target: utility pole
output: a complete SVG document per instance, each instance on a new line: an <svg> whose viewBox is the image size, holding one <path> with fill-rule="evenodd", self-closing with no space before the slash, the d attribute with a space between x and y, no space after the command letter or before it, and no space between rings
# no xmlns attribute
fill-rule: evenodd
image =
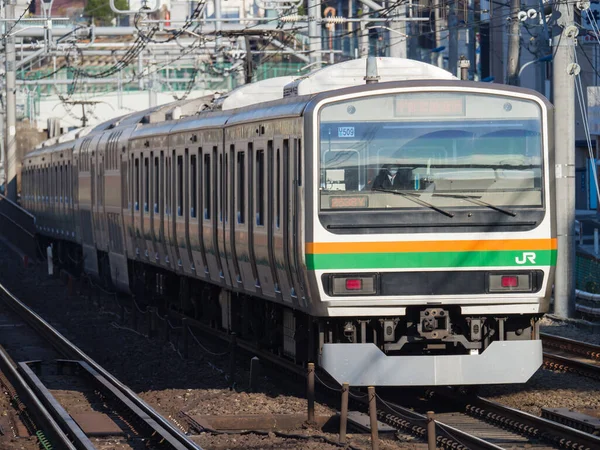
<svg viewBox="0 0 600 450"><path fill-rule="evenodd" d="M389 40L390 42L390 57L403 58L407 58L407 37L406 28L407 22L404 20L401 21L391 22L390 28L391 28ZM401 5L397 7L397 12L396 16L402 19L406 19L406 5L401 4Z"/></svg>
<svg viewBox="0 0 600 450"><path fill-rule="evenodd" d="M575 42L578 30L574 23L574 5L566 0L559 0L553 4L558 16L553 35L554 58L553 63L553 81L554 103L557 115L554 125L556 194L557 240L558 246L554 295L554 314L563 317L571 317L574 313L575 289L573 268L575 259L575 238L574 234L575 208L575 103L574 95L575 77L579 72L579 66L574 62Z"/></svg>
<svg viewBox="0 0 600 450"><path fill-rule="evenodd" d="M520 0L511 0L511 6L510 23L508 45L508 63L507 84L515 86L519 86L520 46L520 21L518 17L521 7Z"/></svg>
<svg viewBox="0 0 600 450"><path fill-rule="evenodd" d="M440 50L441 44L441 32L442 28L441 17L441 5L440 0L434 0L433 3L434 12L435 28L435 36L436 48ZM441 51L437 52L436 60L434 64L443 69L443 55Z"/></svg>
<svg viewBox="0 0 600 450"><path fill-rule="evenodd" d="M16 140L16 73L15 68L16 62L15 39L14 35L11 35L15 17L15 0L7 0L5 9L6 17L9 21L6 22L6 30L11 32L5 34L5 64L6 72L5 76L6 90L6 119L5 136L6 142L5 146L6 150L5 166L6 170L6 196L11 200L16 202L17 198L17 176L18 164Z"/></svg>
<svg viewBox="0 0 600 450"><path fill-rule="evenodd" d="M451 0L449 11L448 21L449 37L449 51L448 55L449 59L448 64L448 70L455 76L457 76L458 54L458 21L456 11L456 0Z"/></svg>
<svg viewBox="0 0 600 450"><path fill-rule="evenodd" d="M253 63L251 50L251 46L250 37L247 35L245 35L244 38L246 55L244 65L244 74L245 84L252 83L253 73Z"/></svg>
<svg viewBox="0 0 600 450"><path fill-rule="evenodd" d="M496 83L504 83L504 45L505 17L504 8L501 3L490 1L490 7L491 11L490 18L490 29L489 33L490 37L490 73L493 77Z"/></svg>
<svg viewBox="0 0 600 450"><path fill-rule="evenodd" d="M359 44L360 50L360 57L369 57L369 30L365 22L361 21L360 26L361 31ZM362 7L363 13L362 17L367 17L370 9L367 5L363 4Z"/></svg>
<svg viewBox="0 0 600 450"><path fill-rule="evenodd" d="M474 0L468 0L468 32L467 30L468 45L467 43L468 48L467 57L470 62L469 69L469 75L468 79L475 80L476 66L476 55L475 28L475 11L474 13L475 4Z"/></svg>
<svg viewBox="0 0 600 450"><path fill-rule="evenodd" d="M309 33L309 46L310 64L314 64L316 70L317 69L321 68L322 55L321 50L322 52L321 26L317 20L321 20L321 2L317 0L308 0L308 15L309 25L308 29Z"/></svg>

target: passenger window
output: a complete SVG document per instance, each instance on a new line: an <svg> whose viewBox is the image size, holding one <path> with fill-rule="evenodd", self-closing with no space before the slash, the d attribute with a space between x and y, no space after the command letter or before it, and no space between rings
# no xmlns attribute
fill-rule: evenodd
<svg viewBox="0 0 600 450"><path fill-rule="evenodd" d="M211 217L211 176L210 163L211 163L209 154L205 154L204 157L204 203L204 219L209 220Z"/></svg>
<svg viewBox="0 0 600 450"><path fill-rule="evenodd" d="M121 161L122 187L122 209L129 209L128 191L129 181L128 161Z"/></svg>
<svg viewBox="0 0 600 450"><path fill-rule="evenodd" d="M258 150L256 154L256 182L255 187L256 209L256 224L259 226L264 226L264 150Z"/></svg>
<svg viewBox="0 0 600 450"><path fill-rule="evenodd" d="M154 207L154 213L159 213L159 192L160 182L159 175L160 177L159 168L159 158L155 156L154 161L154 199L153 197L154 204L153 209Z"/></svg>
<svg viewBox="0 0 600 450"><path fill-rule="evenodd" d="M237 215L237 219L238 223L243 224L245 223L245 188L245 152L239 152L237 155L237 182L236 199L237 209L236 207Z"/></svg>
<svg viewBox="0 0 600 450"><path fill-rule="evenodd" d="M149 211L149 162L148 157L144 158L144 188L145 186L144 193L144 211L147 212Z"/></svg>
<svg viewBox="0 0 600 450"><path fill-rule="evenodd" d="M140 173L139 162L139 158L135 158L135 183L134 187L135 191L134 199L135 205L135 210L138 211L139 209L139 193Z"/></svg>
<svg viewBox="0 0 600 450"><path fill-rule="evenodd" d="M192 218L196 218L197 204L197 159L196 155L191 155L190 159L191 181L190 190L191 188L190 197L191 201L190 210L190 215Z"/></svg>
<svg viewBox="0 0 600 450"><path fill-rule="evenodd" d="M177 158L177 179L178 177L177 184L178 188L177 197L177 215L182 217L183 213L183 156L179 155Z"/></svg>
<svg viewBox="0 0 600 450"><path fill-rule="evenodd" d="M276 160L276 217L275 219L277 228L280 228L281 198L281 176L280 172L281 168L280 159L280 149L277 149Z"/></svg>
<svg viewBox="0 0 600 450"><path fill-rule="evenodd" d="M218 207L219 209L219 221L222 222L223 220L223 196L224 188L223 165L223 155L219 155L218 175L220 175L220 187Z"/></svg>

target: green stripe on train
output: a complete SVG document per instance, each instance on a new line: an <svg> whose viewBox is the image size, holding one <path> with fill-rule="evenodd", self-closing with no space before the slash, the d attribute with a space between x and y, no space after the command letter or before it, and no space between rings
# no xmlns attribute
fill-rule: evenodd
<svg viewBox="0 0 600 450"><path fill-rule="evenodd" d="M539 250L535 251L485 251L463 252L422 252L380 253L315 254L306 254L307 269L312 270L321 270L332 269L336 270L351 269L433 268L476 267L509 266L513 267L550 266L556 265L556 250Z"/></svg>

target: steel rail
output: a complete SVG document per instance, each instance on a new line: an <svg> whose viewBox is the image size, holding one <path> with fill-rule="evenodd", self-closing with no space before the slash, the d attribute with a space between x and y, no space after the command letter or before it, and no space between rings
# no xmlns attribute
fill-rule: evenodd
<svg viewBox="0 0 600 450"><path fill-rule="evenodd" d="M28 406L28 411L36 418L36 423L42 427L42 431L49 437L50 443L58 448L62 448L66 450L77 450L55 420L25 380L17 370L14 365L8 354L0 346L0 370L6 377L19 396Z"/></svg>
<svg viewBox="0 0 600 450"><path fill-rule="evenodd" d="M600 365L595 365L560 355L544 352L544 366L551 370L555 370L571 372L595 379L600 379Z"/></svg>
<svg viewBox="0 0 600 450"><path fill-rule="evenodd" d="M558 348L572 353L576 353L587 357L590 359L600 360L600 346L585 342L546 333L539 333L544 345L551 347Z"/></svg>
<svg viewBox="0 0 600 450"><path fill-rule="evenodd" d="M503 428L508 429L525 436L530 436L557 447L576 450L594 450L600 448L600 437L589 434L581 431L517 409L510 407L482 397L475 397L465 398L448 391L435 390L436 394L453 402L463 405L467 414L484 420L488 422L497 424Z"/></svg>
<svg viewBox="0 0 600 450"><path fill-rule="evenodd" d="M103 377L129 401L143 413L138 417L155 430L157 436L161 436L163 444L169 444L172 448L188 450L202 450L202 448L192 441L170 422L155 411L152 407L142 400L132 391L70 342L61 334L36 313L18 299L4 287L0 284L0 298L30 326L44 336L66 357L82 361L86 363Z"/></svg>
<svg viewBox="0 0 600 450"><path fill-rule="evenodd" d="M496 416L493 420L516 429L521 432L525 431L529 434L534 435L545 441L564 448L582 450L587 449L592 450L600 448L600 437L592 435L570 427L515 409L481 397L477 397L474 405L468 405L474 408L480 408ZM519 423L512 423L516 420Z"/></svg>

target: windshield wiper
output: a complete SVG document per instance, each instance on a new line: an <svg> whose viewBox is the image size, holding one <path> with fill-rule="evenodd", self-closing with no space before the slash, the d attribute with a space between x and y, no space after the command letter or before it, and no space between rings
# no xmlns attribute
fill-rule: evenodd
<svg viewBox="0 0 600 450"><path fill-rule="evenodd" d="M372 190L386 193L390 193L395 195L399 195L409 199L416 203L429 208L449 217L454 217L454 214L451 213L437 207L432 204L425 201L419 198L420 194L408 193L385 189L377 188Z"/></svg>
<svg viewBox="0 0 600 450"><path fill-rule="evenodd" d="M471 196L459 194L433 194L432 197L446 197L463 199L479 205L484 206L497 211L516 218L516 213L512 211L498 207L494 205L481 200L480 201L480 197L475 196Z"/></svg>

